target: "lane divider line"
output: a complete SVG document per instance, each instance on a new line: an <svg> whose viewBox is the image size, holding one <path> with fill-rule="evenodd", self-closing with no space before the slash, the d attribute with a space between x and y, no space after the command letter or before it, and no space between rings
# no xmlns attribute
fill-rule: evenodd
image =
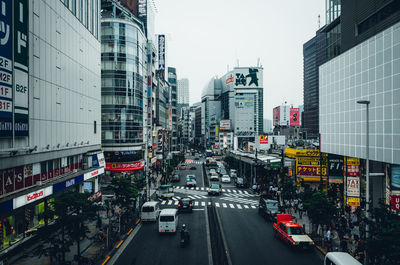
<svg viewBox="0 0 400 265"><path fill-rule="evenodd" d="M128 231L127 235L129 235L133 230L133 228L132 228Z"/></svg>
<svg viewBox="0 0 400 265"><path fill-rule="evenodd" d="M140 222L140 218L136 221L136 225Z"/></svg>
<svg viewBox="0 0 400 265"><path fill-rule="evenodd" d="M123 242L125 240L121 240L115 248L118 249Z"/></svg>
<svg viewBox="0 0 400 265"><path fill-rule="evenodd" d="M321 246L315 245L318 250L325 255L328 253L320 247Z"/></svg>
<svg viewBox="0 0 400 265"><path fill-rule="evenodd" d="M101 265L105 265L108 261L110 259L110 255L109 257L108 255Z"/></svg>

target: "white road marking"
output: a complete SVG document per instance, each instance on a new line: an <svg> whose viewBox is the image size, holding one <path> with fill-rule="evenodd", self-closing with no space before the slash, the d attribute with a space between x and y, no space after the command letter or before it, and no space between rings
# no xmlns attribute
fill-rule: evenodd
<svg viewBox="0 0 400 265"><path fill-rule="evenodd" d="M243 191L244 194L249 194L248 191Z"/></svg>
<svg viewBox="0 0 400 265"><path fill-rule="evenodd" d="M177 196L175 196L178 200L182 198L181 197Z"/></svg>
<svg viewBox="0 0 400 265"><path fill-rule="evenodd" d="M238 209L242 209L241 205L240 204L236 204L236 205Z"/></svg>
<svg viewBox="0 0 400 265"><path fill-rule="evenodd" d="M234 194L235 193L238 192L236 190L232 190Z"/></svg>
<svg viewBox="0 0 400 265"><path fill-rule="evenodd" d="M216 202L215 205L216 207L220 207L220 204Z"/></svg>
<svg viewBox="0 0 400 265"><path fill-rule="evenodd" d="M251 208L256 209L256 207L252 205L251 204Z"/></svg>
<svg viewBox="0 0 400 265"><path fill-rule="evenodd" d="M233 204L229 204L230 208L235 208Z"/></svg>
<svg viewBox="0 0 400 265"><path fill-rule="evenodd" d="M202 192L204 189L204 187L201 187Z"/></svg>
<svg viewBox="0 0 400 265"><path fill-rule="evenodd" d="M231 190L229 189L227 189L227 192L231 192Z"/></svg>
<svg viewBox="0 0 400 265"><path fill-rule="evenodd" d="M227 208L227 204L223 203L222 204L224 208Z"/></svg>
<svg viewBox="0 0 400 265"><path fill-rule="evenodd" d="M206 209L202 208L198 208L194 209L191 210L195 211L203 211Z"/></svg>
<svg viewBox="0 0 400 265"><path fill-rule="evenodd" d="M248 209L250 207L246 205L244 205L243 204L244 208Z"/></svg>
<svg viewBox="0 0 400 265"><path fill-rule="evenodd" d="M201 206L205 206L205 202L201 202Z"/></svg>
<svg viewBox="0 0 400 265"><path fill-rule="evenodd" d="M237 191L239 192L237 193L242 194L242 191L240 190Z"/></svg>
<svg viewBox="0 0 400 265"><path fill-rule="evenodd" d="M167 202L165 200L161 202L161 205L163 205Z"/></svg>
<svg viewBox="0 0 400 265"><path fill-rule="evenodd" d="M178 198L172 197L172 198L175 202L177 199Z"/></svg>
<svg viewBox="0 0 400 265"><path fill-rule="evenodd" d="M196 200L194 203L195 206L198 206L199 204L198 200L197 202Z"/></svg>
<svg viewBox="0 0 400 265"><path fill-rule="evenodd" d="M196 187L196 190L199 190L199 187Z"/></svg>
<svg viewBox="0 0 400 265"><path fill-rule="evenodd" d="M226 192L226 190L224 189L222 189L222 192Z"/></svg>
<svg viewBox="0 0 400 265"><path fill-rule="evenodd" d="M211 205L211 202L208 202L208 205Z"/></svg>
<svg viewBox="0 0 400 265"><path fill-rule="evenodd" d="M175 201L174 205L178 205L179 202L177 201Z"/></svg>
<svg viewBox="0 0 400 265"><path fill-rule="evenodd" d="M168 203L168 205L171 205L173 201L171 200L169 200Z"/></svg>

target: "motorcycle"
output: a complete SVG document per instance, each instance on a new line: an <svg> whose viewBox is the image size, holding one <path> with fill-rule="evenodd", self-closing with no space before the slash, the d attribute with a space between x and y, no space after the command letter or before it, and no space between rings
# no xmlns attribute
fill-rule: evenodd
<svg viewBox="0 0 400 265"><path fill-rule="evenodd" d="M189 244L190 238L189 232L184 228L182 228L180 235L180 246L183 247L187 246Z"/></svg>

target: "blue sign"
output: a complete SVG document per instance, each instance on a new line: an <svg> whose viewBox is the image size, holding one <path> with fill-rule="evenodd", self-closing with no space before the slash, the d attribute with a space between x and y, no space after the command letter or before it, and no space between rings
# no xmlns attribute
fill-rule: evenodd
<svg viewBox="0 0 400 265"><path fill-rule="evenodd" d="M158 66L159 70L165 70L165 35L159 35L158 38Z"/></svg>
<svg viewBox="0 0 400 265"><path fill-rule="evenodd" d="M76 185L77 184L82 183L84 180L84 175L81 175L74 178L72 178L63 182L58 183L53 185L53 193L55 193L66 189Z"/></svg>
<svg viewBox="0 0 400 265"><path fill-rule="evenodd" d="M12 137L13 129L12 121L13 107L13 64L12 60L13 38L12 28L13 28L12 0L1 0L0 3L0 137Z"/></svg>
<svg viewBox="0 0 400 265"><path fill-rule="evenodd" d="M398 165L392 165L391 170L391 184L392 190L400 190L400 166Z"/></svg>

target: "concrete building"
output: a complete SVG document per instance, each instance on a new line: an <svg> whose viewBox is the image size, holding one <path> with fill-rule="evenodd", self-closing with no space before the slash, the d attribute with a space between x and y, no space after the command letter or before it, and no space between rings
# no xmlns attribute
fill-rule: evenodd
<svg viewBox="0 0 400 265"><path fill-rule="evenodd" d="M102 144L106 161L106 170L108 175L113 176L123 174L133 175L142 174L145 162L143 143L147 141L146 137L148 128L146 120L148 111L147 106L147 83L146 76L148 71L147 52L145 32L143 23L130 12L115 1L102 1L102 8L101 32L102 40L102 88Z"/></svg>
<svg viewBox="0 0 400 265"><path fill-rule="evenodd" d="M271 134L273 132L272 121L273 120L267 119L263 119L263 130L265 134Z"/></svg>
<svg viewBox="0 0 400 265"><path fill-rule="evenodd" d="M95 195L99 190L99 178L104 172L104 158L101 148L101 106L100 31L100 1L85 1L84 5L76 5L76 1L32 0L26 1L16 0L10 1L2 1L2 12L8 20L4 21L6 27L15 28L15 33L2 43L0 55L3 59L0 67L0 71L10 77L10 81L2 84L2 100L9 109L0 110L0 224L0 252L7 251L12 242L14 249L21 242L26 240L25 231L34 229L44 223L43 213L46 204L64 190L70 189ZM13 47L12 43L18 43L18 49ZM17 31L21 38L17 40Z"/></svg>
<svg viewBox="0 0 400 265"><path fill-rule="evenodd" d="M371 179L371 187L370 191L375 207L380 197L386 199L386 203L390 204L390 196L400 195L398 184L394 185L400 177L397 172L400 167L400 62L400 3L396 1L383 2L370 0L366 1L356 1L342 3L340 20L341 32L341 54L322 65L319 70L319 99L320 103L319 110L321 141L321 151L342 156L361 158L364 165L366 157L366 106L356 103L360 100L369 100L369 147L370 171L375 173ZM364 174L362 165L359 175Z"/></svg>
<svg viewBox="0 0 400 265"><path fill-rule="evenodd" d="M172 67L168 67L168 82L170 85L170 92L171 122L171 127L172 125L171 132L171 151L178 151L179 149L178 134L178 122L177 101L177 78L176 69Z"/></svg>

